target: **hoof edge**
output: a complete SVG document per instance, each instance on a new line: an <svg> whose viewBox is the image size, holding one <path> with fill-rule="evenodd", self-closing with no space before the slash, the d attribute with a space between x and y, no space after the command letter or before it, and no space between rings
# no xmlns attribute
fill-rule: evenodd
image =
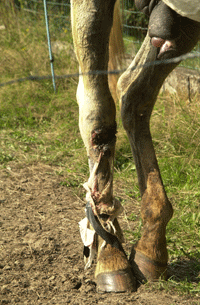
<svg viewBox="0 0 200 305"><path fill-rule="evenodd" d="M101 293L108 292L113 292L118 293L130 291L136 291L136 280L130 268L128 268L125 270L112 271L98 274L96 278L97 288L97 292Z"/></svg>
<svg viewBox="0 0 200 305"><path fill-rule="evenodd" d="M138 250L138 252L134 250L134 255L131 255L130 260L129 260L132 266L135 275L138 281L142 282L153 281L157 281L160 279L166 280L167 278L167 264L163 264L152 260L140 252Z"/></svg>

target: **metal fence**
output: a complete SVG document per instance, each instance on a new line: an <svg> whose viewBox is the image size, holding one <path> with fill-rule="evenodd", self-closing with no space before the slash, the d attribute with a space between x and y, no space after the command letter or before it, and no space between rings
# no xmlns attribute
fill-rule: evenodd
<svg viewBox="0 0 200 305"><path fill-rule="evenodd" d="M15 8L18 10L22 10L28 15L29 13L36 17L39 16L46 19L46 25L48 40L50 42L49 27L51 35L53 35L55 30L62 29L68 27L68 29L71 28L70 21L70 0L4 0L6 4L6 2L14 4ZM146 16L135 9L134 4L134 0L121 0L121 5L123 16L123 32L124 40L126 48L126 53L130 54L130 58L134 56L139 49L146 34L147 31L148 21ZM177 58L171 59L170 61L178 62L183 59L182 66L200 71L200 45L199 43L191 55L191 53ZM28 80L38 80L45 78L39 76L30 77L13 80L9 82L0 84L2 86L13 83ZM53 68L53 58L51 52L51 42L49 45L50 60L54 87L55 90L55 80ZM70 75L56 76L56 78L68 78L77 74ZM105 73L105 71L92 71L92 73ZM124 72L122 71L109 71L116 74ZM150 64L159 64L162 62L154 62ZM45 79L49 79L49 76L46 76ZM48 19L47 16L47 11L48 13Z"/></svg>
<svg viewBox="0 0 200 305"><path fill-rule="evenodd" d="M132 56L136 54L142 43L144 37L147 31L147 26L148 22L146 17L141 12L137 11L134 5L134 0L121 0L123 19L123 30L124 40L126 48L126 52ZM54 23L60 24L60 28L66 26L70 27L70 0L47 0L48 15L51 21L51 18L54 19ZM15 6L22 9L28 13L31 13L35 15L39 15L44 14L44 9L43 0L14 0ZM187 60L181 63L181 65L187 68L194 69L200 71L200 57L198 57L194 60ZM193 51L193 52L200 55L200 42ZM51 27L51 22L50 26Z"/></svg>

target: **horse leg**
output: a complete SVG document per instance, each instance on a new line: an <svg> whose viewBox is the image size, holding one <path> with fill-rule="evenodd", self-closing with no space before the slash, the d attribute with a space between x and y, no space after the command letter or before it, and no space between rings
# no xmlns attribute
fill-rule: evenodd
<svg viewBox="0 0 200 305"><path fill-rule="evenodd" d="M121 245L120 241L122 235L117 220L117 216L121 210L121 206L113 196L113 164L115 148L116 134L116 123L115 118L116 114L115 105L108 86L108 80L107 75L97 74L80 75L77 93L77 98L79 106L79 125L82 138L86 147L89 162L90 176L88 181L85 185L87 192L86 198L89 203L86 206L89 219L97 233L103 237L98 236L98 247L97 264L95 273L95 277L97 282L97 290L102 291L114 291L118 292L135 289L134 282L134 278L129 263ZM109 36L111 30L115 0L100 1L90 0L72 0L72 29L74 45L81 72L83 73L93 71L103 70L107 71L109 55L108 54Z"/></svg>
<svg viewBox="0 0 200 305"><path fill-rule="evenodd" d="M149 127L150 118L159 90L168 74L173 70L176 64L163 64L155 66L141 67L140 65L156 60L159 52L151 43L148 33L139 52L131 65L118 81L118 89L121 100L121 112L123 124L128 136L131 146L136 165L140 190L142 199L141 208L141 215L143 222L143 230L141 238L132 250L130 258L135 274L139 280L149 279L156 280L162 275L166 277L167 262L168 258L165 233L167 224L172 217L173 211L171 204L168 199L164 188L156 158ZM187 50L183 48L175 51L177 56L183 54L183 50L186 52L193 48L198 38L196 34L185 46L189 47ZM166 52L166 58L170 58L171 54ZM130 69L138 65L139 69ZM181 40L181 46L183 46L185 42ZM188 39L188 35L185 35L185 39Z"/></svg>

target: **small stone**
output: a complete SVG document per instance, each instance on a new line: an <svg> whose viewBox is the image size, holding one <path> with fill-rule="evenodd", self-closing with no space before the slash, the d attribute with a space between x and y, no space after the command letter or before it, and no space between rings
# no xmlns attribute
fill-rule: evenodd
<svg viewBox="0 0 200 305"><path fill-rule="evenodd" d="M7 265L6 266L5 265L3 269L6 270L11 270L12 269L11 266Z"/></svg>
<svg viewBox="0 0 200 305"><path fill-rule="evenodd" d="M55 276L51 276L49 279L49 281L53 281L55 278Z"/></svg>
<svg viewBox="0 0 200 305"><path fill-rule="evenodd" d="M3 295L8 294L10 292L10 288L9 290L8 285L3 285L1 290Z"/></svg>
<svg viewBox="0 0 200 305"><path fill-rule="evenodd" d="M18 287L19 285L18 281L15 279L14 279L11 284L12 284L13 287Z"/></svg>

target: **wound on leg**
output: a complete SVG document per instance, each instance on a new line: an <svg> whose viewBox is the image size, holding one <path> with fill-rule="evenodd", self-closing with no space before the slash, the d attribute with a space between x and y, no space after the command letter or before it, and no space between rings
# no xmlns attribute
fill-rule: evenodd
<svg viewBox="0 0 200 305"><path fill-rule="evenodd" d="M92 133L91 138L91 142L93 149L98 150L102 152L106 152L109 148L111 146L112 148L115 144L116 140L116 135L117 131L115 130L117 129L116 124L116 122L114 126L106 127L107 128L103 127L98 129L93 130Z"/></svg>
<svg viewBox="0 0 200 305"><path fill-rule="evenodd" d="M113 164L115 147L116 137L116 124L109 127L101 127L92 131L91 138L91 147L89 155L89 160L91 172L90 177L88 184L91 191L91 196L95 204L96 208L98 214L104 214L113 204L112 182L113 178Z"/></svg>

